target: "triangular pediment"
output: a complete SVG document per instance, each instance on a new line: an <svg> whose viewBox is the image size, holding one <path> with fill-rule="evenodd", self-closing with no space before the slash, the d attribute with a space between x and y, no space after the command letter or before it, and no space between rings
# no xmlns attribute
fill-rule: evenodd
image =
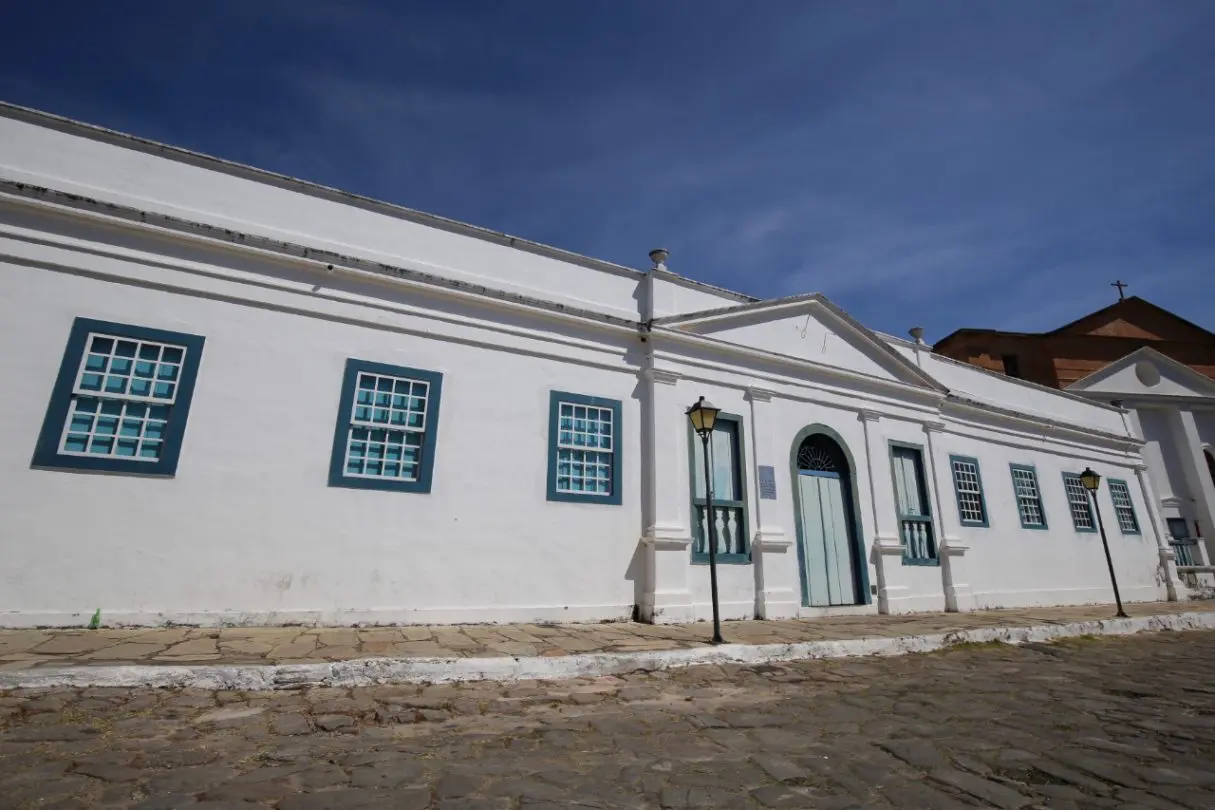
<svg viewBox="0 0 1215 810"><path fill-rule="evenodd" d="M1067 390L1079 393L1106 394L1126 396L1165 396L1215 398L1215 381L1149 347L1144 347L1071 384Z"/></svg>
<svg viewBox="0 0 1215 810"><path fill-rule="evenodd" d="M880 379L943 390L939 383L895 351L878 336L817 293L659 319L655 320L654 326L691 333L747 348L834 367Z"/></svg>
<svg viewBox="0 0 1215 810"><path fill-rule="evenodd" d="M1085 316L1048 333L1052 335L1084 335L1104 337L1130 338L1144 340L1188 342L1215 341L1214 334L1166 310L1138 297L1132 297Z"/></svg>

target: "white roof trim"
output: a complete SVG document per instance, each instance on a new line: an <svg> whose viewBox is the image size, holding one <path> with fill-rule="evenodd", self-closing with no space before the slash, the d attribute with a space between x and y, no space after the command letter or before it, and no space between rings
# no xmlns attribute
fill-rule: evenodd
<svg viewBox="0 0 1215 810"><path fill-rule="evenodd" d="M652 321L651 326L670 332L682 332L688 334L698 334L690 329L699 325L727 322L747 315L770 313L774 316L807 310L812 306L821 306L868 346L876 350L905 375L917 381L918 385L943 393L948 389L926 372L890 347L887 342L831 302L820 293L807 293L787 297L658 318ZM788 356L775 352L765 352L775 357L783 358Z"/></svg>
<svg viewBox="0 0 1215 810"><path fill-rule="evenodd" d="M664 327L659 327L650 331L652 337L669 338L679 342L711 347L742 356L803 368L838 378L861 381L895 388L902 391L913 390L940 397L947 393L947 389L935 380L911 366L925 382L921 383L899 380L891 380L836 366L812 361L797 357L702 335L689 331ZM904 365L908 365L903 358L898 358Z"/></svg>
<svg viewBox="0 0 1215 810"><path fill-rule="evenodd" d="M987 375L1007 382L1076 401L1115 411L1123 411L1124 409L1093 400L1088 397L1077 394L1064 389L1058 389L1020 378L1014 377L940 354L932 352L931 356L936 361L953 364L981 374Z"/></svg>
<svg viewBox="0 0 1215 810"><path fill-rule="evenodd" d="M797 304L809 301L824 300L820 293L807 293L775 299L751 299L746 303L726 306L657 318L652 321L654 326L675 327L684 327L730 319L742 315L770 310L776 312L795 307Z"/></svg>
<svg viewBox="0 0 1215 810"><path fill-rule="evenodd" d="M374 277L378 280L418 288L428 288L436 292L514 308L522 308L569 320L593 321L617 329L638 330L637 321L435 275L425 271L399 265L391 265L293 243L216 227L183 219L89 199L55 190L11 182L0 177L0 202L38 209L59 215L105 222L137 230L153 231L161 236L300 263L319 273L341 272Z"/></svg>
<svg viewBox="0 0 1215 810"><path fill-rule="evenodd" d="M232 161L12 103L0 101L0 116L123 148L155 155L197 167L243 178L337 203L366 209L381 214L562 261L589 269L633 277L645 275L644 271L445 217L424 212L287 175ZM749 296L679 275L668 270L665 275L683 285L735 296L742 300L756 300Z"/></svg>
<svg viewBox="0 0 1215 810"><path fill-rule="evenodd" d="M1174 371L1196 384L1196 388L1208 391L1215 397L1215 381L1180 362L1148 346L1144 346L1069 384L1068 389L1074 389L1078 392L1086 392L1087 386L1100 381L1142 359L1150 360ZM1137 393L1127 392L1127 397L1154 396L1167 397L1171 395L1148 392ZM1104 394L1108 392L1092 392Z"/></svg>

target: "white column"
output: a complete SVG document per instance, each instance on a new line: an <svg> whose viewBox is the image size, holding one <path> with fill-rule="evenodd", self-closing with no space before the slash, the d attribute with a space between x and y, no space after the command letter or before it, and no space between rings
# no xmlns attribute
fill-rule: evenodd
<svg viewBox="0 0 1215 810"><path fill-rule="evenodd" d="M646 485L648 522L643 535L647 565L640 610L643 620L658 623L680 623L694 621L692 598L688 583L691 543L687 445L686 406L677 400L679 374L650 367L645 374L650 410L643 426L648 451L646 462L648 467Z"/></svg>
<svg viewBox="0 0 1215 810"><path fill-rule="evenodd" d="M938 517L937 524L940 528L938 543L946 610L953 612L965 612L973 609L973 600L965 556L970 547L961 541L961 526L955 499L947 499L943 492L953 492L953 475L948 456L937 447L939 440L934 440L934 436L945 429L944 423L924 423L927 439L928 461L935 497L934 502Z"/></svg>
<svg viewBox="0 0 1215 810"><path fill-rule="evenodd" d="M754 512L756 529L752 543L752 557L756 586L756 616L766 619L788 618L797 616L800 599L796 555L792 553L792 536L780 522L781 513L777 506L782 487L777 483L787 479L789 466L787 451L783 459L776 445L774 420L771 411L771 392L751 387L745 394L751 405L752 448L752 479L755 483ZM772 488L765 499L763 476L770 473ZM791 493L785 490L785 499L791 498Z"/></svg>
<svg viewBox="0 0 1215 810"><path fill-rule="evenodd" d="M1156 537L1160 569L1166 588L1168 601L1179 601L1179 594L1184 593L1184 587L1178 577L1175 561L1175 552L1169 542L1169 538L1159 508L1159 502L1147 472L1147 464L1136 464L1136 477L1152 529Z"/></svg>
<svg viewBox="0 0 1215 810"><path fill-rule="evenodd" d="M894 497L892 472L888 453L876 427L881 418L879 413L871 411L862 411L857 415L863 425L867 462L866 466L875 536L872 547L872 560L877 574L878 609L880 613L890 613L890 600L906 587L893 585L889 575L901 565L903 549L897 522L897 512Z"/></svg>
<svg viewBox="0 0 1215 810"><path fill-rule="evenodd" d="M1209 559L1215 557L1215 483L1211 479L1203 452L1202 445L1193 413L1179 408L1171 408L1168 412L1174 440L1185 476L1188 489L1193 500L1197 516L1206 546L1205 555Z"/></svg>

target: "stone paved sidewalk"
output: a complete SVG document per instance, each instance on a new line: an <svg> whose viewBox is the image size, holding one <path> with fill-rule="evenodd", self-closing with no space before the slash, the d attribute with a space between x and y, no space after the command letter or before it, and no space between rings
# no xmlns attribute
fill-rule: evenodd
<svg viewBox="0 0 1215 810"><path fill-rule="evenodd" d="M212 664L225 665L321 663L379 657L476 658L549 657L592 652L627 653L708 647L712 624L703 622L689 625L650 625L637 623L422 626L352 628L282 627L0 630L0 671L81 666ZM885 616L851 616L804 620L727 622L722 631L727 642L753 645L926 635L962 630L1059 624L1112 618L1113 605ZM1133 604L1126 609L1132 617L1215 611L1215 601Z"/></svg>
<svg viewBox="0 0 1215 810"><path fill-rule="evenodd" d="M0 810L618 810L978 810L1210 810L1215 807L1215 685L1215 632L1194 631L1023 645L971 645L930 655L798 662L750 667L726 665L565 681L295 689L275 692L185 689L70 688L0 691Z"/></svg>

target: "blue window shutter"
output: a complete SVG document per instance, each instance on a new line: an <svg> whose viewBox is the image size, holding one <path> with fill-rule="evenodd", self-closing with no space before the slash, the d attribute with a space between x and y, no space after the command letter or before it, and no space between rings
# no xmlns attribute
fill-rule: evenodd
<svg viewBox="0 0 1215 810"><path fill-rule="evenodd" d="M989 528L989 521L979 464L977 458L955 455L950 455L950 464L961 526Z"/></svg>
<svg viewBox="0 0 1215 810"><path fill-rule="evenodd" d="M72 326L33 457L32 467L172 477L176 471L205 341L203 336L77 317Z"/></svg>
<svg viewBox="0 0 1215 810"><path fill-rule="evenodd" d="M329 485L335 487L422 493L431 492L440 416L443 374L436 372L352 359L346 361L331 453Z"/></svg>
<svg viewBox="0 0 1215 810"><path fill-rule="evenodd" d="M622 403L618 400L557 391L550 391L546 494L547 501L560 502L617 505L622 504Z"/></svg>
<svg viewBox="0 0 1215 810"><path fill-rule="evenodd" d="M722 412L718 414L714 430L709 442L710 472L714 480L714 514L709 516L705 494L703 442L688 423L692 539L691 559L694 564L708 563L708 521L713 520L718 547L716 556L717 564L751 564L749 512L747 502L746 449L744 422L740 415Z"/></svg>

